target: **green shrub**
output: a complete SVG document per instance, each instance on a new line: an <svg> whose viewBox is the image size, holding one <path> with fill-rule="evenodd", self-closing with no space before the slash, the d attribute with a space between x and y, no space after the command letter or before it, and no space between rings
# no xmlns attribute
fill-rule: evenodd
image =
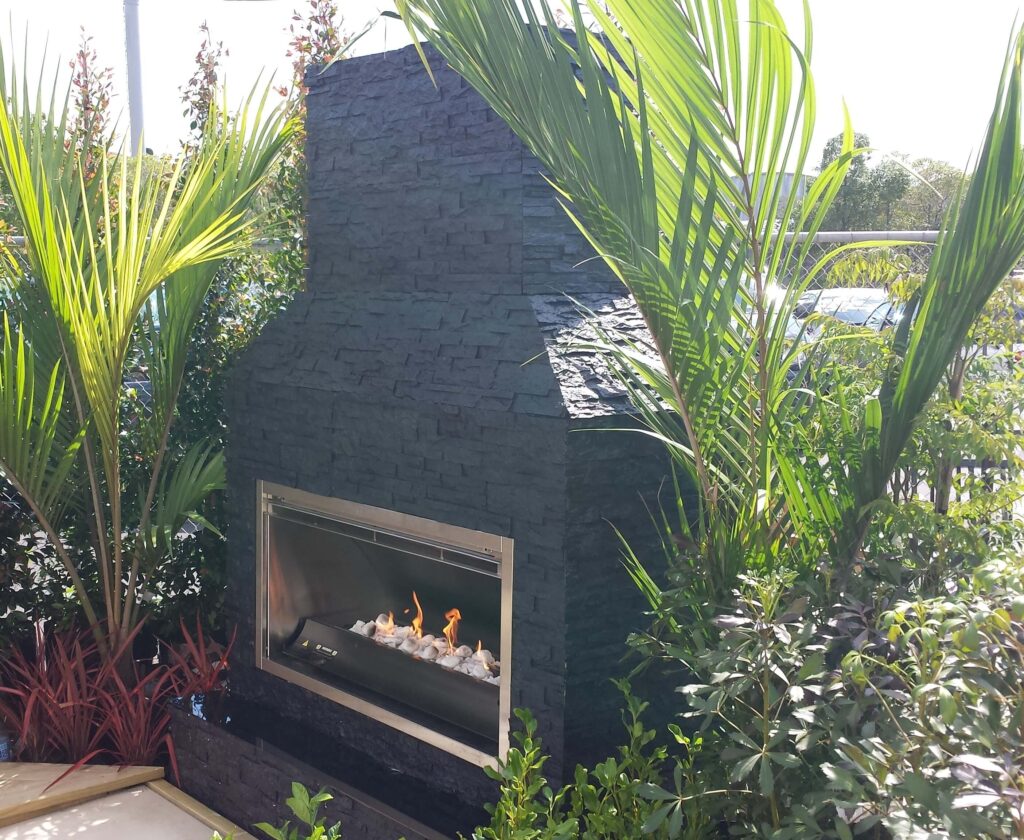
<svg viewBox="0 0 1024 840"><path fill-rule="evenodd" d="M320 806L334 798L325 789L311 796L308 790L298 782L293 782L292 787L292 796L285 801L295 817L301 824L302 828L294 828L288 820L276 828L267 823L258 823L255 827L274 840L341 840L341 824L337 823L329 827L325 827L325 822L319 815Z"/></svg>
<svg viewBox="0 0 1024 840"><path fill-rule="evenodd" d="M692 768L704 797L701 805L711 821L728 823L731 836L774 838L924 837L1019 837L1024 826L1024 780L1020 759L1024 749L1024 573L1018 558L1009 554L948 582L948 594L938 598L894 601L884 592L871 601L850 601L824 608L788 575L744 579L737 593L737 609L714 618L715 636L660 642L662 655L680 660L697 682L681 687L704 742Z"/></svg>
<svg viewBox="0 0 1024 840"><path fill-rule="evenodd" d="M704 814L693 769L695 756L701 751L701 740L688 738L676 727L670 727L675 740L682 749L682 755L670 757L666 747L655 745L656 733L646 728L641 719L648 705L632 696L627 682L618 682L627 702L623 717L628 742L616 754L592 768L576 767L573 782L554 792L542 771L548 758L536 733L536 722L527 710L515 711L524 729L513 734L515 744L497 769L487 769L487 774L501 784L498 803L485 806L492 817L491 823L474 831L471 840L612 840L644 836L693 840L708 836L708 821ZM671 790L663 787L666 775L671 781Z"/></svg>

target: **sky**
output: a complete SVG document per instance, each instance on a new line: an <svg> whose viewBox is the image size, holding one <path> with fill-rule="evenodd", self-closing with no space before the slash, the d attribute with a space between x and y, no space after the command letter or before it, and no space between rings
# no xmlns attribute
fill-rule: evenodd
<svg viewBox="0 0 1024 840"><path fill-rule="evenodd" d="M826 140L842 129L842 105L845 100L856 130L867 134L876 149L939 158L963 167L981 141L1013 22L1024 10L1023 0L858 0L852 4L833 0L810 0L815 32L812 64L818 93L816 155ZM293 11L306 5L309 0L139 0L146 144L158 152L174 150L186 132L179 90L191 74L204 20L229 51L223 67L229 91L237 97L248 91L261 72L283 81L289 78L288 29ZM68 74L67 63L76 51L81 25L92 36L102 64L115 68L115 109L127 125L122 0L0 0L0 19L9 19L19 47L27 30L30 68L39 65L45 42L51 68ZM393 8L388 0L338 0L347 28L356 31L372 20L378 23L353 51L359 54L403 46L409 41L401 22L379 17L380 11ZM794 29L802 17L802 0L776 0Z"/></svg>

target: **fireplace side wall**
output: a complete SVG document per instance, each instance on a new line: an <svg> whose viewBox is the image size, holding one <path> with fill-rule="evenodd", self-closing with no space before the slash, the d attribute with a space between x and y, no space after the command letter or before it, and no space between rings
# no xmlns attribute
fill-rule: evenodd
<svg viewBox="0 0 1024 840"><path fill-rule="evenodd" d="M609 756L611 746L625 743L626 734L622 724L623 695L611 680L625 678L640 660L629 656L625 641L630 633L646 630L648 605L623 566L623 548L617 528L641 561L660 581L664 566L664 557L654 519L660 503L674 505L668 460L663 446L649 436L620 430L636 426L626 417L618 415L575 422L568 438L568 514L566 590L567 649L565 735L567 765L582 763L590 767ZM648 676L633 680L634 694L652 703L646 722L653 728L669 721L673 712L659 698L672 695L674 684Z"/></svg>

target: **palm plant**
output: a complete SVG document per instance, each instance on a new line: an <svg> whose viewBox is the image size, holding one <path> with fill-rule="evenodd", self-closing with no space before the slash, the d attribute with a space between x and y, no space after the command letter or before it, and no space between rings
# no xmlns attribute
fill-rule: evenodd
<svg viewBox="0 0 1024 840"><path fill-rule="evenodd" d="M858 149L847 117L840 154L810 184L800 200L815 123L811 16L806 3L799 44L771 0L667 0L569 0L575 32L560 31L549 3L512 0L397 0L411 33L427 38L513 128L545 166L567 212L636 299L650 332L650 347L605 334L601 343L609 363L627 385L647 431L665 443L686 483L696 489L697 511L680 506L672 547L689 565L687 585L698 604L725 597L742 569L789 565L808 570L826 552L843 559L856 555L871 511L920 412L978 311L1024 251L1024 193L1021 189L1020 64L1024 41L1015 37L983 152L963 202L953 202L925 287L901 329L885 381L866 404L843 407L843 422L825 451L808 451L805 428L818 421L823 400L843 401L814 379L815 345L787 334L797 302L835 251L807 270L810 245ZM660 593L637 562L632 570L654 599Z"/></svg>
<svg viewBox="0 0 1024 840"><path fill-rule="evenodd" d="M90 178L82 169L73 144L67 143L67 95L44 98L42 88L32 93L0 56L0 164L25 242L24 253L4 252L2 347L0 351L0 469L28 505L59 558L103 653L115 652L140 619L139 593L148 571L168 555L181 524L224 479L222 455L201 444L177 458L167 447L190 334L219 263L245 248L259 215L249 211L255 194L292 129L278 111L265 109L265 98L252 97L236 118L214 107L203 140L191 155L170 163L119 154L103 158ZM143 436L146 480L140 490L125 478L121 438L129 433ZM129 415L123 407L126 376L143 366L151 393L146 411ZM85 544L70 544L65 537L75 524L86 535Z"/></svg>

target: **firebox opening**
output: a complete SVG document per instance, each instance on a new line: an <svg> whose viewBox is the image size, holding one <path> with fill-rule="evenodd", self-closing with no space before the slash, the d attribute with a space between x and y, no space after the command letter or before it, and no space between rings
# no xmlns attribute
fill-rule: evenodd
<svg viewBox="0 0 1024 840"><path fill-rule="evenodd" d="M511 540L377 508L263 483L260 494L260 562L257 665L275 674L478 763L503 755L507 744L511 641Z"/></svg>

